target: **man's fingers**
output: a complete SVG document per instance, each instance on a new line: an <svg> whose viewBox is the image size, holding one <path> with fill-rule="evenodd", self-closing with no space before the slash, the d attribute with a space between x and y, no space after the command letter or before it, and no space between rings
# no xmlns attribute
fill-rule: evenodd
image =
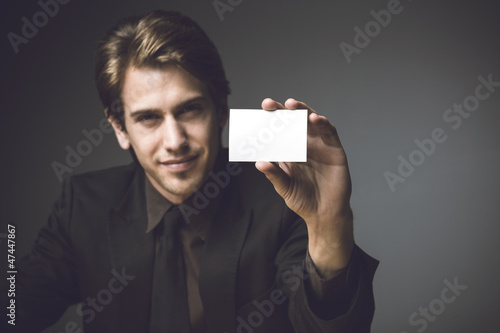
<svg viewBox="0 0 500 333"><path fill-rule="evenodd" d="M337 131L334 125L325 117L320 115L305 103L296 100L290 97L285 103L287 109L308 109L308 117L311 124L316 127L324 142L332 146L341 147L340 139L339 139Z"/></svg>
<svg viewBox="0 0 500 333"><path fill-rule="evenodd" d="M341 147L340 139L339 138L335 126L325 117L319 115L316 111L311 108L305 103L297 100L293 98L289 98L285 101L284 105L275 101L270 98L265 98L262 103L262 108L265 110L288 109L292 110L299 109L308 109L308 116L309 122L316 128L308 128L308 133L318 133L322 138L325 143L332 146ZM309 132L312 130L314 132Z"/></svg>
<svg viewBox="0 0 500 333"><path fill-rule="evenodd" d="M286 100L285 105L287 109L307 109L309 115L312 113L316 113L315 111L306 104L302 102L296 100L292 98L290 98Z"/></svg>
<svg viewBox="0 0 500 333"><path fill-rule="evenodd" d="M341 148L341 143L337 131L335 127L326 117L319 115L315 113L309 115L309 119L313 126L316 126L319 134L320 134L322 139L326 144L337 147Z"/></svg>
<svg viewBox="0 0 500 333"><path fill-rule="evenodd" d="M258 170L264 173L269 180L270 180L278 194L282 196L286 194L287 188L288 190L289 177L280 167L270 162L259 161L254 164Z"/></svg>
<svg viewBox="0 0 500 333"><path fill-rule="evenodd" d="M262 109L266 110L271 111L278 109L285 109L285 108L281 103L277 102L270 98L266 98L262 101L261 105Z"/></svg>

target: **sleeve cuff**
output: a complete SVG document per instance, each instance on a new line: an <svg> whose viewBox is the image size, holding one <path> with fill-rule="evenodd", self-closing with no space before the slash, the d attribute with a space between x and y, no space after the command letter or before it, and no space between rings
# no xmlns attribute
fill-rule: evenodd
<svg viewBox="0 0 500 333"><path fill-rule="evenodd" d="M353 278L351 273L351 269L357 257L355 248L354 248L347 266L341 270L339 274L330 279L324 279L320 274L318 269L311 258L309 252L307 252L304 264L310 278L304 281L309 305L315 315L324 320L330 320L348 312L353 300L355 293L350 286L356 285L356 281L348 281Z"/></svg>

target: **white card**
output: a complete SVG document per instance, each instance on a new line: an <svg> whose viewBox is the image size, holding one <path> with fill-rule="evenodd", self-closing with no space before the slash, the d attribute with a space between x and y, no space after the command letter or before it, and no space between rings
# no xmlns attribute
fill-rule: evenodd
<svg viewBox="0 0 500 333"><path fill-rule="evenodd" d="M303 109L299 110L280 110L270 111L255 109L231 109L229 119L229 161L236 162L264 161L277 162L307 162L307 123L308 117L307 110Z"/></svg>

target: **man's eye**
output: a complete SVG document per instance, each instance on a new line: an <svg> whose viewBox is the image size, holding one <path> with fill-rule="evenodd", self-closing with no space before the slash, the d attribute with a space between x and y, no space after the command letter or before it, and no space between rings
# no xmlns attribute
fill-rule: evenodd
<svg viewBox="0 0 500 333"><path fill-rule="evenodd" d="M186 106L184 110L185 113L190 112L198 112L202 110L203 109L201 105L199 104L191 104L187 106Z"/></svg>
<svg viewBox="0 0 500 333"><path fill-rule="evenodd" d="M158 119L158 117L157 115L149 114L147 115L143 115L138 117L137 120L139 122L147 122L152 121L156 119Z"/></svg>

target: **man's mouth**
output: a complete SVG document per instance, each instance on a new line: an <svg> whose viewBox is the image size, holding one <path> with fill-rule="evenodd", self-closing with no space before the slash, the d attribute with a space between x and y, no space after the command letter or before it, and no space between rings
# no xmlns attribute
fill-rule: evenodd
<svg viewBox="0 0 500 333"><path fill-rule="evenodd" d="M159 163L168 170L174 172L186 171L194 165L199 156L195 154L196 155L189 155L184 157L166 160Z"/></svg>

